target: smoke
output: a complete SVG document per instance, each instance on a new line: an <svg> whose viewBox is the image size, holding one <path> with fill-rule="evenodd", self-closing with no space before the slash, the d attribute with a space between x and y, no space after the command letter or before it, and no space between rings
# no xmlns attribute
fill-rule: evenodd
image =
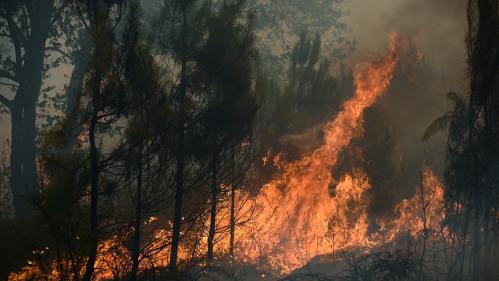
<svg viewBox="0 0 499 281"><path fill-rule="evenodd" d="M374 221L377 217L391 215L396 204L401 200L412 196L416 186L420 184L421 178L420 174L423 166L430 166L441 179L445 165L446 143L445 133L435 136L426 143L422 142L423 133L430 123L450 109L451 104L445 99L445 94L450 91L465 93L467 88L464 39L466 26L466 1L446 0L347 0L342 9L346 12L343 18L357 46L354 52L347 60L350 66L363 62L369 61L386 50L386 37L391 32L397 32L403 36L404 52L387 94L379 99L374 106L366 110L364 137L355 141L345 150L333 172L334 178L339 178L356 168L362 168L368 176L371 184L369 214ZM314 127L297 135L282 138L281 143L286 151L300 155L312 150L323 138ZM349 95L351 91L347 87L339 91L347 91L342 95ZM323 36L323 40L328 40L328 36Z"/></svg>
<svg viewBox="0 0 499 281"><path fill-rule="evenodd" d="M371 177L372 191L371 215L383 215L392 210L394 204L404 197L408 197L419 180L419 171L423 164L431 165L440 176L443 170L445 157L445 135L437 136L425 144L421 140L424 130L433 120L449 109L449 104L445 99L445 93L451 90L461 93L466 92L466 75L464 39L466 20L465 15L466 1L462 0L347 0L342 6L347 13L342 17L357 43L356 49L349 60L351 65L360 62L369 61L373 54L383 53L386 49L386 38L389 33L395 31L403 35L422 56L416 63L409 64L403 59L407 64L397 70L388 94L381 98L377 104L366 113L365 136L353 145L364 148L360 161L349 161L360 155L354 148L352 154L344 154L341 167L361 165ZM320 131L317 126L309 131L304 138L297 136L289 136L283 139L283 144L290 148L301 149L298 154L303 154L303 150L309 151L318 146L317 140L321 140ZM55 71L45 84L58 86L60 92L68 79L57 73L70 74L70 68L66 67L65 71ZM9 114L0 114L0 141L10 136ZM413 53L408 52L404 58L410 57ZM4 86L1 91L6 94L7 90Z"/></svg>
<svg viewBox="0 0 499 281"><path fill-rule="evenodd" d="M444 168L446 139L444 134L435 137L427 143L422 143L421 138L425 129L430 123L449 109L450 105L445 98L445 94L451 90L461 93L466 92L466 74L464 37L466 20L465 15L466 1L446 0L351 0L344 5L349 14L345 19L353 37L357 42L357 48L352 57L352 64L361 61L386 49L386 37L389 32L396 31L405 37L406 50L401 60L401 65L395 73L388 95L382 97L378 103L366 113L365 135L363 139L355 142L343 156L343 161L335 172L339 173L356 165L366 170L372 184L370 213L373 217L388 215L400 199L409 197L420 180L420 171L423 165L429 165L441 176ZM361 159L356 159L358 146L364 150Z"/></svg>

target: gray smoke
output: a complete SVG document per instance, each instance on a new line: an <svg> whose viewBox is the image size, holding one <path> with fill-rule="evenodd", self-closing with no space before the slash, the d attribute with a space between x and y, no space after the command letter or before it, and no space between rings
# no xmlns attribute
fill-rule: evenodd
<svg viewBox="0 0 499 281"><path fill-rule="evenodd" d="M429 165L441 176L443 171L445 158L445 133L435 137L427 143L420 141L425 130L430 123L449 109L450 105L445 98L445 94L451 90L460 93L466 93L466 82L465 47L464 40L466 19L465 15L466 3L462 0L350 0L344 6L350 13L345 19L357 44L357 48L352 57L352 64L359 62L372 60L373 55L382 53L386 50L387 35L391 32L399 32L411 46L422 54L422 59L416 63L408 63L415 50L406 50L399 68L395 74L388 94L382 98L366 115L366 140L360 142L371 144L388 134L393 145L390 157L379 157L375 151L365 151L368 164L385 165L374 172L384 176L395 174L393 180L387 179L377 182L373 182L371 211L374 216L389 214L396 202L405 197L411 196L420 180L419 172L422 165ZM366 145L367 149L380 149L375 145Z"/></svg>

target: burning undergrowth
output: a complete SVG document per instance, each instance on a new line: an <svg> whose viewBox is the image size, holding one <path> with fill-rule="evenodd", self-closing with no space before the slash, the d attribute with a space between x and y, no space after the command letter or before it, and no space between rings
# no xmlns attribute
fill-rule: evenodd
<svg viewBox="0 0 499 281"><path fill-rule="evenodd" d="M287 161L279 155L270 154L262 159L265 165L271 165L276 171L271 180L264 184L256 195L241 190L236 193L238 225L235 232L235 248L233 260L238 263L254 264L258 270L267 270L278 275L289 273L305 265L319 255L331 263L343 260L345 251L367 253L392 243L404 235L414 238L423 237L424 241L431 239L443 218L441 209L443 205L443 187L429 168L424 168L421 174L421 183L412 197L397 203L392 218L372 218L369 210L372 197L370 192L372 188L371 180L361 166L353 165L339 173L337 168L342 157L353 141L362 137L364 132L364 112L373 105L387 91L400 59L401 37L394 33L390 37L388 52L373 62L356 65L354 73L355 94L346 101L335 118L323 125L321 134L323 139L320 145L297 160ZM129 234L125 231L122 236L115 236L101 243L97 263L97 279L119 277L120 268L127 268L131 265L124 245ZM148 249L141 257L141 272L165 268L168 264L171 229L159 229L151 227L153 233ZM179 258L186 264L194 260L203 265L203 258L206 252L208 232L206 227L207 223L201 220L196 231L182 234L191 238L181 245ZM229 238L225 230L229 228L229 205L218 206L215 252L220 259L229 255ZM21 280L40 269L30 264L19 273L11 275L10 280ZM151 218L145 225L158 225L157 218ZM361 158L363 150L348 150ZM57 276L58 268L47 269L53 276ZM224 197L219 202L229 202Z"/></svg>

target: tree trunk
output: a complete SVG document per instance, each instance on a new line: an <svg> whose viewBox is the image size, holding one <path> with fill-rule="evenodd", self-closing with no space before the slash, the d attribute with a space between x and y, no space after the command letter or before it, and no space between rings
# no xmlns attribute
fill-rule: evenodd
<svg viewBox="0 0 499 281"><path fill-rule="evenodd" d="M210 221L208 238L208 242L207 257L208 261L213 261L213 255L214 239L216 228L216 214L218 195L217 172L217 153L215 150L212 157L211 170L212 179L211 188L211 200L210 217Z"/></svg>
<svg viewBox="0 0 499 281"><path fill-rule="evenodd" d="M169 268L171 272L177 272L177 267L178 249L180 241L180 230L182 222L182 205L185 158L185 111L184 104L186 92L186 69L187 65L186 46L186 29L187 25L186 4L184 0L183 8L182 44L181 75L178 102L178 110L179 118L177 126L177 139L176 163L175 182L176 186L175 195L175 202L173 220L173 226L171 250L170 253Z"/></svg>
<svg viewBox="0 0 499 281"><path fill-rule="evenodd" d="M481 213L480 202L479 198L478 191L475 191L474 198L475 196L474 209L473 227L472 250L472 280L480 281L480 273L481 245L481 228L480 221L481 223L480 217Z"/></svg>
<svg viewBox="0 0 499 281"><path fill-rule="evenodd" d="M424 264L426 252L426 246L428 238L427 221L426 203L425 199L424 180L424 171L420 171L420 189L421 211L423 226L423 242L420 259L420 266L418 274L419 276L418 280L424 280Z"/></svg>
<svg viewBox="0 0 499 281"><path fill-rule="evenodd" d="M26 197L29 192L23 187L24 185L23 168L21 156L23 152L22 123L22 110L17 109L17 106L13 106L10 111L11 113L11 124L12 128L11 133L11 151L10 158L11 180L10 178L13 198L13 203L17 217L25 217L29 212L30 206Z"/></svg>
<svg viewBox="0 0 499 281"><path fill-rule="evenodd" d="M32 29L25 48L24 60L25 62L19 74L19 86L16 93L11 110L12 130L11 141L12 145L11 152L11 186L14 199L14 205L17 217L23 217L30 216L33 211L27 199L35 189L37 184L36 153L36 111L38 99L43 80L45 47L51 26L51 20L54 7L53 0L43 0L36 3L34 9L36 11L32 17L31 27Z"/></svg>
<svg viewBox="0 0 499 281"><path fill-rule="evenodd" d="M89 34L85 33L79 40L80 49L74 54L73 61L74 66L68 87L66 93L66 106L65 113L67 118L71 118L71 123L77 125L77 126L71 128L68 137L67 141L64 147L64 149L68 154L78 141L78 135L83 131L82 127L78 125L77 120L79 112L79 105L80 97L82 93L85 76L89 72L90 68L91 51L93 50L92 41Z"/></svg>
<svg viewBox="0 0 499 281"><path fill-rule="evenodd" d="M141 235L142 213L142 153L139 153L137 160L138 168L138 172L136 180L137 187L135 215L134 238L132 248L132 264L131 275L130 280L133 281L137 280L137 276L139 265L140 241Z"/></svg>
<svg viewBox="0 0 499 281"><path fill-rule="evenodd" d="M235 233L235 187L236 189L235 182L235 164L236 166L235 159L235 151L234 153L235 148L232 148L231 155L232 166L231 175L231 199L230 220L230 238L229 253L231 257L234 257L234 253Z"/></svg>
<svg viewBox="0 0 499 281"><path fill-rule="evenodd" d="M80 49L74 54L73 61L74 66L66 93L66 116L70 116L78 113L79 101L80 96L82 92L85 75L87 74L90 69L90 65L91 51L93 48L89 33L85 33L79 40Z"/></svg>
<svg viewBox="0 0 499 281"><path fill-rule="evenodd" d="M176 183L175 202L173 221L172 244L170 254L170 261L169 266L171 271L174 272L177 270L177 261L178 251L180 236L180 228L182 221L182 207L183 185L184 156L184 139L183 128L181 133L179 133L178 151L176 157L176 174L175 179Z"/></svg>
<svg viewBox="0 0 499 281"><path fill-rule="evenodd" d="M95 260L96 260L98 245L98 192L99 176L100 170L98 160L98 153L96 145L96 130L98 119L98 97L100 97L101 79L101 75L97 73L95 77L92 102L92 115L89 128L90 162L91 192L90 190L90 230L91 232L89 254L83 279L83 281L90 281L93 275Z"/></svg>

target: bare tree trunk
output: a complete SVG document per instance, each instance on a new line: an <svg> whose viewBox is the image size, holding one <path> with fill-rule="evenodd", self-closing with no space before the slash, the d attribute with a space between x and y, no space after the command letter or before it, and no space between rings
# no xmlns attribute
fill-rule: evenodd
<svg viewBox="0 0 499 281"><path fill-rule="evenodd" d="M211 200L210 217L210 221L208 237L208 242L207 257L208 261L213 261L213 254L214 240L216 228L216 215L218 195L217 172L217 153L218 152L214 151L212 156L211 171L212 178L211 189Z"/></svg>
<svg viewBox="0 0 499 281"><path fill-rule="evenodd" d="M92 47L91 46L91 41L88 34L86 34L80 40L82 47L75 55L74 62L74 66L66 93L66 117L70 117L74 124L78 124L76 121L79 111L79 100L83 87L83 83L85 79L85 75L88 73ZM74 148L78 141L78 135L84 130L82 126L77 125L69 131L68 139L64 147L65 152L68 153Z"/></svg>
<svg viewBox="0 0 499 281"><path fill-rule="evenodd" d="M492 280L494 272L493 263L495 263L492 256L493 251L494 237L492 233L493 230L490 228L491 216L493 214L489 208L489 206L494 206L490 202L490 200L486 200L487 202L486 207L487 205L486 211L484 215L484 239L483 244L489 246L484 247L483 270L484 280Z"/></svg>
<svg viewBox="0 0 499 281"><path fill-rule="evenodd" d="M90 123L89 132L90 156L90 168L91 184L90 199L91 203L90 210L90 230L91 232L89 254L84 275L82 281L90 281L92 277L97 254L98 244L98 194L99 176L100 170L98 162L98 153L96 145L96 130L98 119L98 97L100 97L101 79L101 74L96 73L94 84L92 106L92 115Z"/></svg>
<svg viewBox="0 0 499 281"><path fill-rule="evenodd" d="M85 33L78 40L80 47L78 51L74 53L73 60L74 67L71 76L70 81L66 93L66 115L71 115L78 111L78 100L83 88L83 84L85 76L90 69L90 65L91 52L93 48L91 39L89 33Z"/></svg>
<svg viewBox="0 0 499 281"><path fill-rule="evenodd" d="M235 182L235 164L236 166L235 159L235 148L232 148L231 155L232 166L231 175L231 199L230 220L230 238L229 253L231 257L234 257L234 253L235 233L235 187L236 189Z"/></svg>
<svg viewBox="0 0 499 281"><path fill-rule="evenodd" d="M26 197L28 193L27 189L24 187L23 166L23 162L21 156L23 149L22 124L22 110L17 108L19 107L15 105L10 109L11 115L11 152L10 157L11 183L11 187L13 198L13 203L16 214L16 216L23 217L28 214L29 206L28 201Z"/></svg>
<svg viewBox="0 0 499 281"><path fill-rule="evenodd" d="M137 188L136 200L135 217L134 234L134 238L132 248L132 264L131 275L130 280L133 281L137 280L137 276L139 265L140 242L141 236L142 212L142 153L140 152L137 159L138 168L138 172L136 180Z"/></svg>
<svg viewBox="0 0 499 281"><path fill-rule="evenodd" d="M76 119L78 117L79 109L79 102L83 87L84 80L86 75L90 69L91 52L93 48L91 39L89 34L85 33L79 40L80 49L74 54L73 61L74 66L68 87L66 93L66 109L65 111L66 117L72 118L73 124L77 124ZM82 126L78 126L70 130L68 140L64 148L68 152L73 148L77 141L77 137L83 130Z"/></svg>
<svg viewBox="0 0 499 281"><path fill-rule="evenodd" d="M31 18L31 29L30 36L27 41L29 43L25 47L24 62L17 62L23 65L18 74L19 86L11 107L11 118L12 126L11 141L12 145L11 152L11 183L15 210L18 217L25 217L31 215L32 209L26 198L34 191L37 184L36 155L36 111L39 95L43 80L45 49L46 41L49 35L54 4L52 0L43 0L36 3L34 9L36 11Z"/></svg>
<svg viewBox="0 0 499 281"><path fill-rule="evenodd" d="M424 280L424 263L426 252L426 245L428 237L427 222L427 214L425 197L424 190L424 175L422 170L420 173L420 195L422 210L423 232L423 242L421 255L420 259L419 280Z"/></svg>
<svg viewBox="0 0 499 281"><path fill-rule="evenodd" d="M474 194L475 199L474 206L473 230L472 249L472 278L476 281L480 281L480 271L481 249L481 229L480 220L481 210L480 206L481 202L478 198L479 196L478 194ZM475 193L479 193L476 190Z"/></svg>
<svg viewBox="0 0 499 281"><path fill-rule="evenodd" d="M177 264L178 250L180 239L180 229L182 221L182 208L183 186L184 157L184 133L183 128L178 133L179 138L176 159L176 174L175 179L176 183L175 202L173 221L172 246L171 246L169 266L171 271L174 272L177 270Z"/></svg>
<svg viewBox="0 0 499 281"><path fill-rule="evenodd" d="M186 29L187 25L186 4L184 0L182 10L183 17L182 36L182 52L183 52L181 60L181 76L178 107L179 120L177 126L177 138L176 167L175 180L176 184L175 197L175 203L173 219L173 228L171 249L170 253L169 268L171 272L177 272L177 267L178 249L180 241L180 230L182 222L182 203L184 179L185 153L185 107L184 103L186 92L186 69L187 65L186 46Z"/></svg>

